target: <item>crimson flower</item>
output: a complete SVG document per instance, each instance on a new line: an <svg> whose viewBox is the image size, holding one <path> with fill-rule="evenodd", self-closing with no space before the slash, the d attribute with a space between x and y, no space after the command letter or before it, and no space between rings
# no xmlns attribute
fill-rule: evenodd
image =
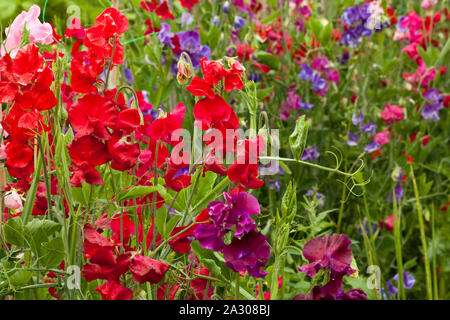
<svg viewBox="0 0 450 320"><path fill-rule="evenodd" d="M160 261L147 257L140 255L135 255L130 264L130 270L133 275L133 280L140 282L138 283L150 282L150 284L154 284L159 283L163 279L165 274L170 267L166 264Z"/></svg>
<svg viewBox="0 0 450 320"><path fill-rule="evenodd" d="M70 180L71 185L77 187L81 187L81 183L85 180L88 184L95 185L103 185L103 180L100 173L93 167L104 164L111 160L111 157L107 150L107 146L96 138L92 136L84 136L76 139L67 146L73 164L77 171L73 175Z"/></svg>

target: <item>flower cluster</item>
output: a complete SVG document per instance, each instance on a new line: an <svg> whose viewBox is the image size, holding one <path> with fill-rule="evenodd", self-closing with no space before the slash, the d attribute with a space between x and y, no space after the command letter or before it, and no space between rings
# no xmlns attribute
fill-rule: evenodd
<svg viewBox="0 0 450 320"><path fill-rule="evenodd" d="M260 207L256 198L245 192L241 192L237 194L230 194L224 193L226 203L215 201L211 202L208 207L209 223L198 226L194 233L195 238L199 241L200 245L204 248L223 253L227 266L237 273L246 269L251 276L260 278L266 276L267 272L262 270L268 259L270 254L270 248L264 235L256 231L257 225L250 215L256 215L260 214Z"/></svg>
<svg viewBox="0 0 450 320"><path fill-rule="evenodd" d="M323 96L325 95L329 88L328 82L340 83L339 74L337 69L332 70L329 62L327 56L323 56L315 59L312 64L312 67L306 64L302 64L300 73L298 75L299 79L307 81L311 83L312 87L316 94Z"/></svg>
<svg viewBox="0 0 450 320"><path fill-rule="evenodd" d="M372 2L363 4L361 6L357 5L346 8L341 17L341 22L345 25L345 29L341 39L341 43L347 46L354 47L358 46L361 42L361 37L369 37L372 35L373 31L378 32L389 26L387 19L384 15L384 12L377 0Z"/></svg>

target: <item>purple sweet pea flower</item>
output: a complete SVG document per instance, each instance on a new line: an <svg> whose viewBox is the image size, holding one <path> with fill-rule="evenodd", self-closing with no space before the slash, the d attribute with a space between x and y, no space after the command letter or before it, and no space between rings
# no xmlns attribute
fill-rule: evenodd
<svg viewBox="0 0 450 320"><path fill-rule="evenodd" d="M443 108L442 104L439 105L429 104L422 109L422 117L427 120L438 121L440 120L439 115L439 110Z"/></svg>
<svg viewBox="0 0 450 320"><path fill-rule="evenodd" d="M183 12L181 18L181 25L184 29L184 27L189 27L190 23L191 25L193 21L193 18L191 14L187 12Z"/></svg>
<svg viewBox="0 0 450 320"><path fill-rule="evenodd" d="M218 28L219 24L219 17L217 16L215 16L212 22L212 24L216 25Z"/></svg>
<svg viewBox="0 0 450 320"><path fill-rule="evenodd" d="M299 108L303 110L307 110L305 111L311 110L314 106L315 105L304 102L300 102L299 104Z"/></svg>
<svg viewBox="0 0 450 320"><path fill-rule="evenodd" d="M353 134L349 132L348 135L347 141L347 145L352 146L356 146L358 145L359 137L357 134Z"/></svg>
<svg viewBox="0 0 450 320"><path fill-rule="evenodd" d="M360 6L359 11L360 18L364 21L370 18L371 17L371 13L369 9L369 4L364 4Z"/></svg>
<svg viewBox="0 0 450 320"><path fill-rule="evenodd" d="M269 272L262 270L270 256L270 247L265 236L260 233L252 230L241 239L234 238L230 245L226 245L223 252L227 267L238 273L246 268L250 275L256 278L264 278Z"/></svg>
<svg viewBox="0 0 450 320"><path fill-rule="evenodd" d="M344 274L349 275L355 272L350 266L352 261L351 255L350 240L342 234L335 234L331 235L326 234L323 238L314 238L306 243L303 249L303 256L311 263L305 266L298 267L299 270L311 277L314 277L317 272L321 269L330 269L335 276L339 275L343 276Z"/></svg>
<svg viewBox="0 0 450 320"><path fill-rule="evenodd" d="M395 196L396 198L397 204L401 203L402 199L404 195L403 187L402 184L398 183L394 189L394 191L390 193L390 194L387 200L388 202L392 202L393 200L393 192L395 192Z"/></svg>
<svg viewBox="0 0 450 320"><path fill-rule="evenodd" d="M191 30L187 31L180 32L176 34L179 40L180 48L188 54L191 60L193 65L196 69L200 67L200 59L204 57L210 58L211 50L207 45L201 45L199 33L196 31ZM182 54L179 52L178 57Z"/></svg>
<svg viewBox="0 0 450 320"><path fill-rule="evenodd" d="M378 127L377 125L372 123L372 122L367 123L367 124L360 127L360 130L364 132L365 133L369 133L371 135L375 135L376 131Z"/></svg>
<svg viewBox="0 0 450 320"><path fill-rule="evenodd" d="M398 293L398 291L396 287L394 287L390 281L387 281L386 284L387 290L388 288L388 293L391 299Z"/></svg>
<svg viewBox="0 0 450 320"><path fill-rule="evenodd" d="M359 112L359 116L357 113L353 113L352 118L352 124L356 126L361 124L364 120L364 115L360 108Z"/></svg>
<svg viewBox="0 0 450 320"><path fill-rule="evenodd" d="M257 74L251 73L248 78L249 81L260 82L262 78L263 77L259 74Z"/></svg>
<svg viewBox="0 0 450 320"><path fill-rule="evenodd" d="M368 28L362 23L360 24L354 28L355 33L362 37L370 37L372 34L372 30Z"/></svg>
<svg viewBox="0 0 450 320"><path fill-rule="evenodd" d="M256 229L257 225L249 215L260 214L260 207L256 198L245 192L234 195L223 193L227 203L216 201L211 202L208 206L208 211L212 225L201 225L194 231L194 235L202 247L216 251L222 251L225 244L222 238L235 226L234 238L239 239L251 231Z"/></svg>
<svg viewBox="0 0 450 320"><path fill-rule="evenodd" d="M356 6L346 8L346 9L342 15L341 18L342 23L346 24L347 25L351 25L356 22L360 20L360 15L359 8L356 4Z"/></svg>
<svg viewBox="0 0 450 320"><path fill-rule="evenodd" d="M327 87L327 83L325 79L321 78L319 74L317 73L316 72L313 76L312 81L312 88L317 91L322 91L326 89Z"/></svg>
<svg viewBox="0 0 450 320"><path fill-rule="evenodd" d="M408 290L411 289L414 285L416 280L415 279L413 275L409 274L404 270L403 271L403 276L404 284L404 288ZM393 278L398 284L398 274L396 274Z"/></svg>
<svg viewBox="0 0 450 320"><path fill-rule="evenodd" d="M230 3L227 1L223 4L222 9L223 13L227 14L229 10Z"/></svg>
<svg viewBox="0 0 450 320"><path fill-rule="evenodd" d="M160 42L161 43L168 46L172 48L174 48L174 43L173 45L171 38L175 35L171 32L170 25L166 23L161 23L161 30L160 30L158 35L158 39Z"/></svg>
<svg viewBox="0 0 450 320"><path fill-rule="evenodd" d="M380 145L375 141L373 140L363 149L367 152L370 153L372 152L380 149Z"/></svg>
<svg viewBox="0 0 450 320"><path fill-rule="evenodd" d="M312 146L312 147L305 149L304 150L302 154L301 159L303 161L311 161L319 157L320 155L317 151L317 146Z"/></svg>
<svg viewBox="0 0 450 320"><path fill-rule="evenodd" d="M243 18L239 16L235 16L234 22L233 23L233 27L238 30L240 30L245 26L246 20Z"/></svg>
<svg viewBox="0 0 450 320"><path fill-rule="evenodd" d="M195 239L199 241L201 247L207 249L215 251L222 251L225 245L224 241L222 239L227 232L215 226L206 225L201 223L194 231L194 235Z"/></svg>
<svg viewBox="0 0 450 320"><path fill-rule="evenodd" d="M313 73L313 69L306 64L304 64L300 67L302 68L299 74L298 75L299 79L304 80L311 82L312 81Z"/></svg>
<svg viewBox="0 0 450 320"><path fill-rule="evenodd" d="M269 188L272 190L276 190L276 192L279 192L281 188L281 182L278 180L274 179L270 179L269 182Z"/></svg>
<svg viewBox="0 0 450 320"><path fill-rule="evenodd" d="M342 62L340 63L345 65L349 59L350 58L350 54L349 51L346 50L342 55L341 61Z"/></svg>
<svg viewBox="0 0 450 320"><path fill-rule="evenodd" d="M360 41L358 33L354 30L350 28L346 30L345 30L343 34L341 39L341 43L347 46L354 47L358 46L360 43Z"/></svg>
<svg viewBox="0 0 450 320"><path fill-rule="evenodd" d="M431 88L427 90L424 96L426 100L427 100L432 103L430 104L436 105L438 105L442 104L443 100L443 98L437 89L433 88Z"/></svg>

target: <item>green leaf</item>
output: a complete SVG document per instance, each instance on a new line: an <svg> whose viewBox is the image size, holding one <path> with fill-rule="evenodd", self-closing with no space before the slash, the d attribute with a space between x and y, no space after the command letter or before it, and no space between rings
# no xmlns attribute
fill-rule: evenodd
<svg viewBox="0 0 450 320"><path fill-rule="evenodd" d="M211 171L207 171L204 176L200 176L199 181L198 179L196 190L193 196L192 203L191 201L192 206L194 206L199 203L203 196L203 195L207 194L207 192L211 190L211 186L213 186L216 180L217 176L217 174ZM191 179L193 184L198 174L202 175L202 170L197 170L195 174L194 174ZM190 193L193 186L194 185L191 185L188 190Z"/></svg>
<svg viewBox="0 0 450 320"><path fill-rule="evenodd" d="M211 272L216 278L229 282L232 276L232 271L226 266L225 262L219 259L215 254L215 252L201 247L198 241L193 241L191 244L191 248L201 263L208 267Z"/></svg>
<svg viewBox="0 0 450 320"><path fill-rule="evenodd" d="M44 268L53 268L58 266L64 258L64 245L63 240L61 236L55 238L48 242L42 243L42 247L40 250L42 254L39 258L40 265Z"/></svg>
<svg viewBox="0 0 450 320"><path fill-rule="evenodd" d="M295 128L293 132L289 138L289 142L293 155L296 160L300 160L306 143L308 131L308 121L305 120L305 115L303 115L298 119L297 119Z"/></svg>
<svg viewBox="0 0 450 320"><path fill-rule="evenodd" d="M220 30L216 25L212 24L208 33L208 41L207 39L208 44L212 51L215 49L219 41L220 37Z"/></svg>
<svg viewBox="0 0 450 320"><path fill-rule="evenodd" d="M120 192L116 198L116 201L120 202L126 200L133 199L148 195L155 192L161 193L159 194L164 197L166 193L166 189L161 185L156 185L158 186L134 186Z"/></svg>
<svg viewBox="0 0 450 320"><path fill-rule="evenodd" d="M287 220L292 220L297 211L296 187L296 186L295 182L293 179L289 184L282 199L281 206L281 210L283 217L289 217L291 218Z"/></svg>
<svg viewBox="0 0 450 320"><path fill-rule="evenodd" d="M54 235L57 232L61 230L61 225L53 221L45 220L34 219L26 225L26 229L29 231L30 237L29 241L30 243L30 248L35 255L39 257L41 254L42 244L48 241L50 236Z"/></svg>
<svg viewBox="0 0 450 320"><path fill-rule="evenodd" d="M14 217L16 218L9 219L3 227L3 231L5 238L6 242L15 245L19 247L28 247L28 240L25 236L25 230L22 221L20 217Z"/></svg>
<svg viewBox="0 0 450 320"><path fill-rule="evenodd" d="M280 59L275 55L270 54L266 52L260 51L259 50L256 54L258 62L259 63L266 65L273 69L277 70L280 68L281 64Z"/></svg>
<svg viewBox="0 0 450 320"><path fill-rule="evenodd" d="M165 239L167 235L166 232L166 223L167 215L165 206L163 206L156 212L155 219L155 225L157 229L164 239Z"/></svg>

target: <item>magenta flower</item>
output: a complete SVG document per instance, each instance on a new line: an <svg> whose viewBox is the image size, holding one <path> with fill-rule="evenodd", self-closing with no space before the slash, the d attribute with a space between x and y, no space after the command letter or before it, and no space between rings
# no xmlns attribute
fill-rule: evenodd
<svg viewBox="0 0 450 320"><path fill-rule="evenodd" d="M307 242L303 249L303 255L311 264L297 268L312 278L320 269L330 269L334 273L340 273L351 274L356 271L350 268L351 262L351 250L350 246L351 242L348 238L341 234L335 234L331 235L326 235L322 238L314 238Z"/></svg>
<svg viewBox="0 0 450 320"><path fill-rule="evenodd" d="M380 115L383 120L385 120L388 125L392 123L392 122L396 122L400 121L404 119L403 112L403 108L400 107L395 105L386 104L385 108L381 111Z"/></svg>
<svg viewBox="0 0 450 320"><path fill-rule="evenodd" d="M231 268L234 272L239 272L246 269L250 275L256 278L264 278L269 272L262 270L270 255L270 247L265 236L260 233L255 231L252 231L247 234L241 239L233 239L230 245L225 246L223 252L227 267Z"/></svg>

